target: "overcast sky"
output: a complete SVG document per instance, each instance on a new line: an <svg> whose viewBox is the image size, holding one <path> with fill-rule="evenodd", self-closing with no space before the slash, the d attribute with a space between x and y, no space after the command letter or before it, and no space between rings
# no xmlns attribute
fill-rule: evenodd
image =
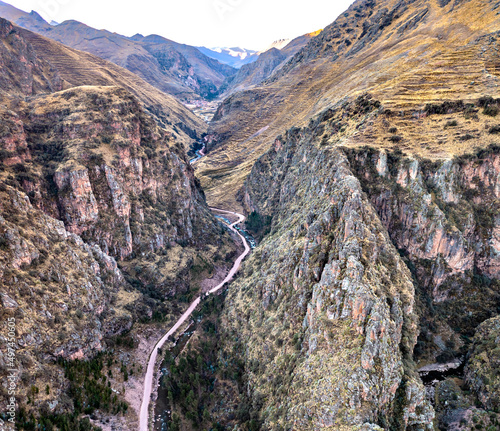
<svg viewBox="0 0 500 431"><path fill-rule="evenodd" d="M227 47L236 46L259 50L264 48L277 39L294 37L323 28L335 20L353 2L349 0L164 0L3 0L18 8L27 11L36 10L48 21L54 20L60 22L70 19L75 19L98 29L105 29L129 36L139 32L144 35L159 34L175 41L196 46L218 47L223 46Z"/></svg>

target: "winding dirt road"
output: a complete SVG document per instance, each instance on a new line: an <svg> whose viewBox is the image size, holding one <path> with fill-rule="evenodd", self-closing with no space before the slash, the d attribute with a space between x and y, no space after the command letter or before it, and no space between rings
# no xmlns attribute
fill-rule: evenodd
<svg viewBox="0 0 500 431"><path fill-rule="evenodd" d="M159 349L163 346L170 336L174 334L179 328L191 315L201 301L201 297L197 297L177 322L158 342L155 346L150 356L144 382L144 390L139 418L140 426L140 431L148 431L149 411L149 407L153 386L153 380L156 364ZM245 249L243 253L238 257L224 281L207 293L213 294L222 289L227 282L231 281L234 276L240 267L243 260L249 253L251 249L245 238L235 229L236 225L243 222L245 218L243 215L229 211L211 208L211 210L227 214L231 214L237 216L239 220L229 225L229 228L239 236L243 242Z"/></svg>

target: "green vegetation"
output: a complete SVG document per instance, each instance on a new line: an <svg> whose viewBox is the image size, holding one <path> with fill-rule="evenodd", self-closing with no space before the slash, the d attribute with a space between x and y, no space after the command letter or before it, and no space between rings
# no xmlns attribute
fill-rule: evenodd
<svg viewBox="0 0 500 431"><path fill-rule="evenodd" d="M128 404L120 399L117 393L113 392L109 379L112 375L111 369L114 364L113 355L109 352L97 354L94 359L86 361L69 361L59 358L58 363L64 370L65 376L70 383L68 393L73 403L70 413L54 414L43 408L36 417L33 413L28 414L24 409L20 409L17 419L17 429L22 430L97 431L102 428L92 426L88 418L82 415L91 415L97 410L115 415L126 413L128 409ZM28 398L32 399L40 393L39 388L32 386ZM128 369L122 362L120 369L123 374L124 381L128 380ZM129 342L127 337L117 337L116 343ZM45 391L46 395L50 393L50 388L47 384Z"/></svg>
<svg viewBox="0 0 500 431"><path fill-rule="evenodd" d="M402 141L404 139L400 136L398 135L394 135L390 137L389 136L389 140L394 143L397 143Z"/></svg>
<svg viewBox="0 0 500 431"><path fill-rule="evenodd" d="M243 367L243 361L235 357L219 357L224 340L220 339L219 321L218 317L222 311L225 299L225 294L203 300L200 309L194 312L193 319L199 323L197 328L189 343L189 347L179 352L173 351L166 351L164 366L168 371L161 380L162 387L166 389L169 404L173 412L169 430L180 430L181 418L188 420L195 429L207 429L222 430L226 428L222 424L211 419L211 412L217 402L218 384L223 380L226 384L235 385L238 393L244 394ZM254 415L250 415L249 411L251 404L243 402L236 413L240 423L247 423L249 430L256 430L256 421Z"/></svg>
<svg viewBox="0 0 500 431"><path fill-rule="evenodd" d="M479 99L478 103L479 107L483 107L483 114L488 116L495 117L497 116L500 110L499 108L500 100L500 99L494 99L493 97L489 96L484 96Z"/></svg>
<svg viewBox="0 0 500 431"><path fill-rule="evenodd" d="M65 377L70 381L69 395L73 400L75 413L91 414L97 409L114 414L124 413L128 410L128 406L125 402L121 401L111 388L106 375L106 368L110 376L112 361L112 355L109 353L100 353L94 359L87 361L68 361L61 359L58 361L65 371ZM105 359L107 359L107 368L104 364Z"/></svg>
<svg viewBox="0 0 500 431"><path fill-rule="evenodd" d="M42 414L41 417L37 418L32 414L27 414L25 410L22 408L17 412L16 423L16 429L29 431L33 430L56 431L101 431L101 428L93 426L88 418L80 418L79 414L74 413L70 414Z"/></svg>
<svg viewBox="0 0 500 431"><path fill-rule="evenodd" d="M265 236L269 234L271 230L272 218L271 216L267 215L264 216L255 211L253 211L248 217L245 223L246 229L255 237L260 240Z"/></svg>
<svg viewBox="0 0 500 431"><path fill-rule="evenodd" d="M456 112L461 112L465 110L467 106L471 105L466 105L460 100L458 101L446 101L440 104L427 104L425 108L425 112L429 115L433 115L434 114L439 115L443 115L450 114Z"/></svg>

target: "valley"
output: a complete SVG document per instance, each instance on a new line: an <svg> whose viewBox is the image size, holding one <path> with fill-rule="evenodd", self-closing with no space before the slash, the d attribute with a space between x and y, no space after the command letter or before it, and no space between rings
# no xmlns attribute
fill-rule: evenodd
<svg viewBox="0 0 500 431"><path fill-rule="evenodd" d="M169 338L173 336L179 328L186 320L190 318L194 310L199 306L202 299L206 301L209 296L216 294L230 282L240 267L242 262L249 253L251 249L245 237L236 230L236 225L244 222L245 216L236 213L215 209L211 210L224 214L228 214L239 217L237 221L228 225L229 229L233 231L240 239L244 246L244 251L236 260L233 266L223 281L219 284L204 294L203 298L201 297L196 298L179 320L176 323L163 337L155 346L149 360L144 385L144 393L142 398L142 402L139 419L140 426L139 427L140 431L148 431L149 407L149 402L152 390L154 384L153 377L157 370L157 358L158 352Z"/></svg>
<svg viewBox="0 0 500 431"><path fill-rule="evenodd" d="M500 429L500 149L499 4L492 0L356 0L324 29L274 43L266 50L196 48L156 34L125 36L71 20L52 25L35 12L26 13L0 0L0 322L15 322L15 364L4 333L0 333L0 420L8 419L9 369L17 368L15 429L65 431L165 430L314 431L494 431Z"/></svg>

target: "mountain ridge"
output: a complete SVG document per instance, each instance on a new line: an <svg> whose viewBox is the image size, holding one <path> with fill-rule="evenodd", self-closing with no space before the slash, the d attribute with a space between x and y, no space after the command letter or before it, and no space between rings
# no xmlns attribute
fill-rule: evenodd
<svg viewBox="0 0 500 431"><path fill-rule="evenodd" d="M104 30L98 30L76 20L69 20L54 26L40 20L39 15L29 14L4 3L0 5L0 15L13 21L20 26L79 50L83 50L128 69L162 91L173 95L183 100L216 97L219 88L227 77L237 71L229 66L218 63L201 53L198 49L163 38L155 40L158 43L148 43L144 44L134 36L130 38ZM156 39L152 36L149 41Z"/></svg>

